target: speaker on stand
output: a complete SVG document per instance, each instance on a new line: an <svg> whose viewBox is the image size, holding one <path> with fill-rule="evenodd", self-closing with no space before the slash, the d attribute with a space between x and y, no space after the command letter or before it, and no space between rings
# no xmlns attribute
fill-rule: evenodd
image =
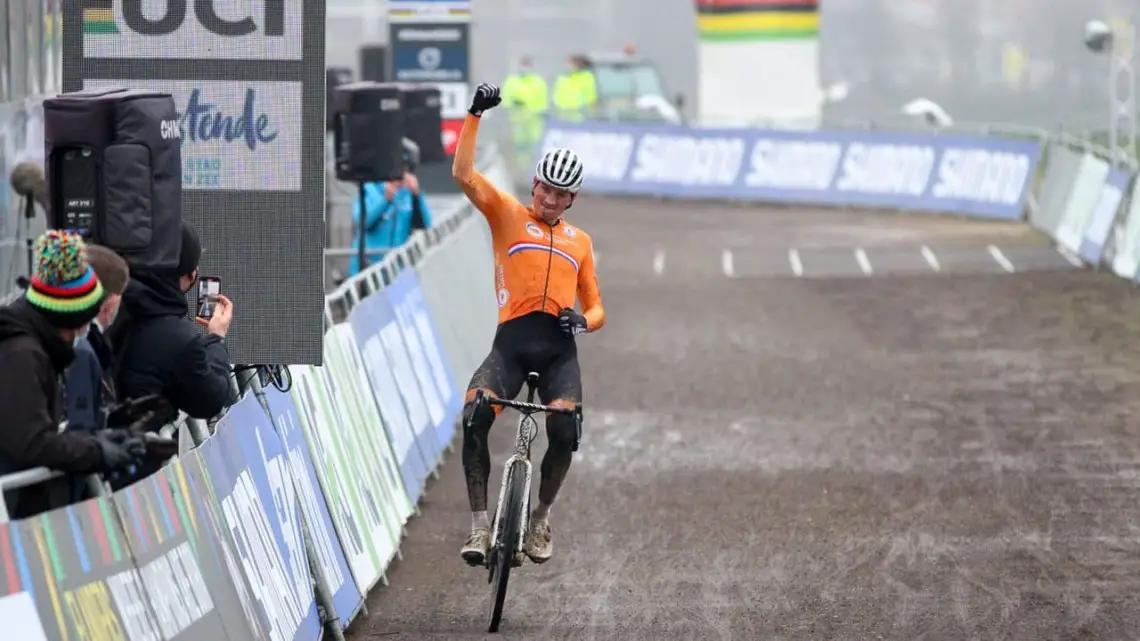
<svg viewBox="0 0 1140 641"><path fill-rule="evenodd" d="M360 219L357 223L359 235L357 250L359 270L363 271L367 265L366 228L366 183L399 180L404 174L404 146L405 128L402 93L398 85L361 81L338 86L334 92L333 105L336 116L334 126L335 170L337 180L357 183L361 210Z"/></svg>
<svg viewBox="0 0 1140 641"><path fill-rule="evenodd" d="M425 164L434 164L446 161L442 137L441 93L438 88L427 85L403 85L406 136L415 142L420 151L420 161Z"/></svg>

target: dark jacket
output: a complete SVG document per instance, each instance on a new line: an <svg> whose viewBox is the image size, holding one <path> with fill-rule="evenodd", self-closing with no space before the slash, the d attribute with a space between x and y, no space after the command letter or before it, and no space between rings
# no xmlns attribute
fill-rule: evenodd
<svg viewBox="0 0 1140 641"><path fill-rule="evenodd" d="M87 336L75 346L75 359L66 372L66 390L65 399L68 429L92 432L105 427L105 410L114 400L111 396L104 381L104 375L111 367L111 355L110 348L98 325L92 323Z"/></svg>
<svg viewBox="0 0 1140 641"><path fill-rule="evenodd" d="M60 378L74 358L74 348L26 300L20 299L0 309L0 445L0 474L41 466L72 473L85 474L101 470L104 462L101 446L90 434L70 431L60 432L58 428L63 418ZM13 517L35 511L14 506L15 493L7 493L9 509ZM27 495L32 490L26 490L18 494Z"/></svg>
<svg viewBox="0 0 1140 641"><path fill-rule="evenodd" d="M189 318L185 295L178 287L178 278L169 274L134 273L123 296L118 319L107 333L114 348L114 376L116 392L120 400L135 399L154 394L166 398L173 407L195 418L207 419L217 415L234 402L230 381L231 366L228 353L220 337L203 335Z"/></svg>

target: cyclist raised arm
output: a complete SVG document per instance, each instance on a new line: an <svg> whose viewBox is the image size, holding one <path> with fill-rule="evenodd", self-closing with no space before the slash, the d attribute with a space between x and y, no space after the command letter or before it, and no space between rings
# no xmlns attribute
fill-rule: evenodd
<svg viewBox="0 0 1140 641"><path fill-rule="evenodd" d="M453 162L452 174L467 197L486 218L492 226L497 225L499 217L508 216L518 209L522 209L521 204L513 196L500 190L483 175L475 169L476 142L481 117L483 112L498 105L502 101L497 88L485 84L477 87L471 108L462 128L457 143L457 147Z"/></svg>
<svg viewBox="0 0 1140 641"><path fill-rule="evenodd" d="M495 398L512 399L519 394L529 372L539 373L538 394L545 405L572 408L583 400L575 336L600 329L606 320L594 267L592 239L586 232L565 222L562 214L573 204L584 181L584 166L573 150L555 148L544 155L536 167L529 208L494 186L474 169L473 160L476 135L481 114L500 103L499 88L483 83L477 88L462 130L452 174L490 224L495 258L495 287L499 313L498 328L488 356L474 374L468 387L463 416L464 431L462 456L472 514L472 530L460 553L470 565L483 565L491 539L487 503L487 483L491 469L487 437L500 408L473 402L478 391ZM549 445L542 461L538 503L532 515L523 549L536 564L548 560L553 552L548 514L566 475L578 443L578 426L572 416L551 413L545 422ZM576 294L580 299L585 313L574 311Z"/></svg>

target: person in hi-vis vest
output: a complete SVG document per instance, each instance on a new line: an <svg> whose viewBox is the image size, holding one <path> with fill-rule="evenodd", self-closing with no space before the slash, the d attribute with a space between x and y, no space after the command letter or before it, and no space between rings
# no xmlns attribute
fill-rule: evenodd
<svg viewBox="0 0 1140 641"><path fill-rule="evenodd" d="M575 55L569 59L570 72L558 77L555 84L553 100L556 113L559 119L570 121L581 121L594 116L597 103L597 91L596 80L585 56Z"/></svg>
<svg viewBox="0 0 1140 641"><path fill-rule="evenodd" d="M539 142L543 129L543 120L549 108L548 89L546 80L534 71L533 60L528 56L524 56L519 63L518 71L507 78L502 89L503 104L508 110L508 116L512 124L513 138L517 152L520 157L530 158Z"/></svg>

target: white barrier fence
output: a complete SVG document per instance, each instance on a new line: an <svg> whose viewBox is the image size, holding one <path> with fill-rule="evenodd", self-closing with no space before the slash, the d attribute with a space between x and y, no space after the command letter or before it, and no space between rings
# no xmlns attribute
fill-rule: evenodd
<svg viewBox="0 0 1140 641"><path fill-rule="evenodd" d="M255 383L208 433L192 421L197 447L183 446L178 457L153 476L112 494L99 487L98 498L28 519L0 524L0 617L11 637L29 641L85 639L247 640L315 640L326 634L336 638L364 608L364 601L398 555L404 528L453 439L466 384L493 337L497 312L492 289L493 258L487 226L464 200L427 230L327 296L324 366L289 366L291 386L284 391ZM486 174L501 185L510 182L498 154L492 148L480 164ZM53 475L42 468L0 479L0 487L43 481Z"/></svg>

